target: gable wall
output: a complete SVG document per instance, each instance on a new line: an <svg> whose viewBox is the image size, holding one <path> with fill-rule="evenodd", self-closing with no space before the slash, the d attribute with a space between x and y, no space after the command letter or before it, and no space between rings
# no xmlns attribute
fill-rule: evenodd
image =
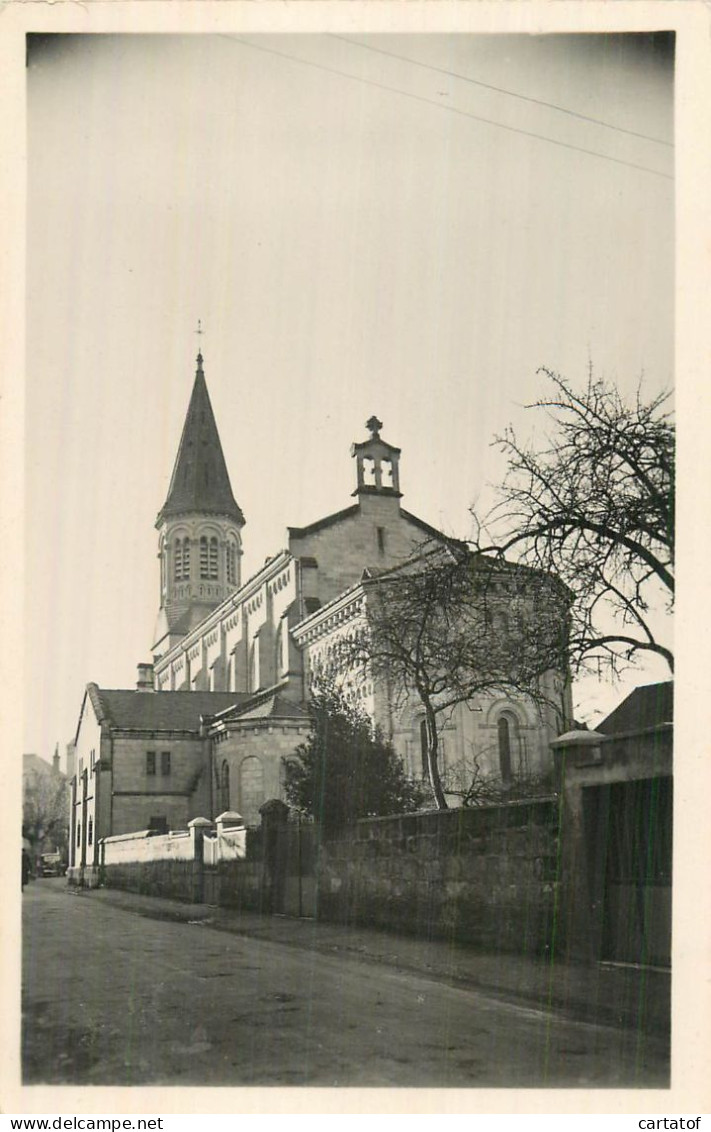
<svg viewBox="0 0 711 1132"><path fill-rule="evenodd" d="M318 562L317 589L321 604L325 604L360 581L365 567L387 569L410 557L428 538L427 534L403 515L396 497L364 494L360 498L359 511L309 534L302 535L290 534L289 550L296 557L314 557ZM378 527L384 530L384 551L380 550L378 542Z"/></svg>
<svg viewBox="0 0 711 1132"><path fill-rule="evenodd" d="M70 838L69 855L70 867L81 864L83 848L86 862L91 863L94 859L96 840L105 835L97 818L97 787L99 771L97 767L92 768L92 750L96 765L102 753L102 741L101 728L96 718L90 697L87 693L77 736L75 760L76 774L76 790L74 796L73 814L70 814ZM88 843L87 834L90 825L93 844Z"/></svg>

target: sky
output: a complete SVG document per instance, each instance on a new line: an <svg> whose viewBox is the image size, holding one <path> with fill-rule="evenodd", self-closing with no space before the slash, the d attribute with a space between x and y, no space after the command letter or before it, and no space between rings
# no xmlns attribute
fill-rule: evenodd
<svg viewBox="0 0 711 1132"><path fill-rule="evenodd" d="M367 436L365 421L375 412L386 440L401 447L402 506L451 535L471 535L471 505L485 509L504 466L491 441L511 422L525 435L537 425L525 405L546 392L538 367L547 366L581 386L590 365L633 397L641 377L650 396L674 384L673 54L668 40L647 35L240 35L80 35L35 37L28 54L25 685L40 683L42 698L28 697L24 749L48 758L74 735L85 684L133 688L137 662L149 659L158 607L157 513L165 499L194 377L198 342L235 497L245 514L243 579L286 544L286 531L349 505L356 478L349 445ZM630 685L668 678L664 665L650 665L618 689L587 684L574 692L581 718L612 709Z"/></svg>

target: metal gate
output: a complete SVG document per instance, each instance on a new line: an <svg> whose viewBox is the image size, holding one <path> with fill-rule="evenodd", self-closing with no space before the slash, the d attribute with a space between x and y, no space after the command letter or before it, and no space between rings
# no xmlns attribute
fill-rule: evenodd
<svg viewBox="0 0 711 1132"><path fill-rule="evenodd" d="M673 797L672 778L658 777L585 789L589 847L592 865L591 890L594 905L601 913L601 958L609 961L668 966L671 960L672 807Z"/></svg>
<svg viewBox="0 0 711 1132"><path fill-rule="evenodd" d="M316 917L316 842L317 826L297 816L286 825L287 849L285 855L285 876L283 888L283 913L288 916L301 917Z"/></svg>
<svg viewBox="0 0 711 1132"><path fill-rule="evenodd" d="M314 917L316 913L316 861L318 834L318 827L297 814L286 816L286 806L273 812L273 820L263 823L261 830L263 866L264 907L277 914L298 917Z"/></svg>

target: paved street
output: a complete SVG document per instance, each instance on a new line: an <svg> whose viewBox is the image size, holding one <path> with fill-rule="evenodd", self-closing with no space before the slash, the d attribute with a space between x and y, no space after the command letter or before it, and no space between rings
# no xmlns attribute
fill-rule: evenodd
<svg viewBox="0 0 711 1132"><path fill-rule="evenodd" d="M208 924L165 921L67 890L65 881L45 879L30 883L23 896L23 1060L25 1082L95 1084L521 1087L552 1086L583 1087L666 1086L668 1071L663 1042L645 1041L642 1053L634 1031L583 1022L514 1003L422 973L414 973L345 953L335 955L215 929Z"/></svg>

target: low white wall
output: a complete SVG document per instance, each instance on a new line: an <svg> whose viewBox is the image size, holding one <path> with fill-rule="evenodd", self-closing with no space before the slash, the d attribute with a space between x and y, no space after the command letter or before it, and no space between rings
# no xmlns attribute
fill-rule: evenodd
<svg viewBox="0 0 711 1132"><path fill-rule="evenodd" d="M160 835L151 835L147 830L134 833L107 838L103 840L105 865L164 860L192 860L194 856L193 840L190 831L178 831Z"/></svg>
<svg viewBox="0 0 711 1132"><path fill-rule="evenodd" d="M234 830L219 832L215 837L205 836L203 841L204 851L204 864L209 865L217 865L220 861L242 859L246 858L246 829L240 828Z"/></svg>

